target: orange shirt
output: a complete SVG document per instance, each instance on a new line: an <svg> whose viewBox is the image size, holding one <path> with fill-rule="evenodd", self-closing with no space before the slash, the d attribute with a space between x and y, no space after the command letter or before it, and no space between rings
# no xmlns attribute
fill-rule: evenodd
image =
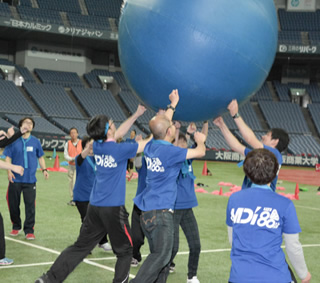
<svg viewBox="0 0 320 283"><path fill-rule="evenodd" d="M79 139L77 144L78 145L74 146L70 139L68 142L68 155L71 157L75 157L81 153L82 151L82 144L80 139ZM69 161L68 163L71 165L75 165L75 161Z"/></svg>

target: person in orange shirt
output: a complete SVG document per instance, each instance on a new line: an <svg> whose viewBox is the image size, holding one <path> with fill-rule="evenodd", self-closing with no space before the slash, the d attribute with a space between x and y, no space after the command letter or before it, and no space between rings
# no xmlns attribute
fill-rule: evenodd
<svg viewBox="0 0 320 283"><path fill-rule="evenodd" d="M69 166L68 167L69 191L71 200L67 204L75 207L75 203L73 201L73 190L75 182L76 176L75 157L81 153L82 151L82 146L81 139L78 138L78 132L77 128L74 127L70 129L69 134L71 138L68 142L65 143L64 152L64 157L68 162Z"/></svg>

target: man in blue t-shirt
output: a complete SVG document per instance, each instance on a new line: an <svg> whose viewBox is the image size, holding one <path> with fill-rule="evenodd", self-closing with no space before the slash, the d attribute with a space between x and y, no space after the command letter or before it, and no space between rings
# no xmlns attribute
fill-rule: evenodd
<svg viewBox="0 0 320 283"><path fill-rule="evenodd" d="M299 241L299 234L301 231L293 202L290 200L273 192L270 186L271 181L274 179L278 171L278 163L275 155L266 149L255 149L248 153L244 162L243 168L246 175L253 183L250 189L242 190L232 195L229 200L226 212L226 223L228 227L229 240L232 247L230 256L232 263L230 274L229 282L234 283L248 283L291 282L291 275L281 246L283 238L284 240L288 257L299 278L305 283L310 282L311 276L307 268L304 258L302 247Z"/></svg>
<svg viewBox="0 0 320 283"><path fill-rule="evenodd" d="M112 120L104 115L99 115L92 118L87 126L88 135L94 140L93 146L96 168L96 173L90 197L90 203L78 238L76 242L61 253L47 273L43 275L35 281L36 283L51 282L63 282L67 277L75 268L90 252L98 243L105 234L108 234L113 251L117 257L117 261L115 265L114 283L128 283L130 265L132 257L132 242L128 216L125 206L126 172L127 159L134 157L138 153L142 152L148 140L143 140L133 144L127 143L116 143L117 138L124 136L136 120L139 117L146 111L145 107L139 105L137 111L116 129L115 125Z"/></svg>
<svg viewBox="0 0 320 283"><path fill-rule="evenodd" d="M49 175L46 168L45 161L43 157L44 153L38 139L30 134L34 128L36 122L30 117L25 117L19 121L19 128L24 128L28 130L22 135L23 136L7 147L6 147L3 154L6 156L6 162L24 166L24 172L23 176L8 170L8 176L9 182L7 198L8 198L8 203L12 225L12 230L10 234L12 236L17 236L22 228L20 214L20 205L21 193L23 196L25 207L25 220L23 228L27 240L34 240L35 238L34 232L35 218L36 180L36 173L38 166L38 161L44 175L45 179L48 179Z"/></svg>
<svg viewBox="0 0 320 283"><path fill-rule="evenodd" d="M190 159L205 156L205 135L198 133L195 134L195 139L197 143L197 147L193 149L178 148L171 143L175 137L175 128L171 120L179 99L178 90L173 90L169 97L171 104L169 105L165 115L157 115L150 120L149 126L154 138L145 146L144 155L147 167L146 188L139 195L134 198L135 205L142 211L141 216L141 221L142 229L149 242L150 253L142 265L135 278L129 282L166 282L169 271L169 264L172 252L173 242L173 213L177 192L177 178L182 164L186 159Z"/></svg>
<svg viewBox="0 0 320 283"><path fill-rule="evenodd" d="M230 114L234 120L244 140L254 149L265 148L272 152L276 157L278 161L279 167L278 173L281 167L282 163L282 157L281 152L287 149L289 142L289 137L286 131L282 129L274 128L268 131L266 135L262 136L261 141L257 139L254 133L243 120L238 111L238 104L236 100L232 100L228 107ZM221 116L214 120L214 124L220 129L226 141L233 151L240 153L242 155L246 156L251 149L247 148L239 142L237 138L232 134L224 122ZM252 182L245 176L242 188L247 188L251 187ZM279 175L277 174L271 184L271 189L275 192L277 180Z"/></svg>

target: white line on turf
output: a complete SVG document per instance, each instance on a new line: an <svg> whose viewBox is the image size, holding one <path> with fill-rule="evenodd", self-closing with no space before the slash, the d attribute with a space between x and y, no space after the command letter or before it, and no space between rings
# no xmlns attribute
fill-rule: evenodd
<svg viewBox="0 0 320 283"><path fill-rule="evenodd" d="M42 262L44 263L40 263L26 264L15 265L0 266L0 269L11 268L15 268L30 267L36 266L51 265L54 263L52 262Z"/></svg>
<svg viewBox="0 0 320 283"><path fill-rule="evenodd" d="M52 249L47 248L37 245L23 241L11 238L12 237L5 237L6 240L12 241L18 243L35 248L59 255L61 253L57 251ZM92 260L84 259L83 262L87 263L87 264L99 267L110 271L115 272L115 269L90 261ZM131 274L129 276L130 278L134 278L136 276Z"/></svg>
<svg viewBox="0 0 320 283"><path fill-rule="evenodd" d="M307 209L312 210L320 211L320 209L318 208L309 207L297 205L295 203L295 207L303 208Z"/></svg>

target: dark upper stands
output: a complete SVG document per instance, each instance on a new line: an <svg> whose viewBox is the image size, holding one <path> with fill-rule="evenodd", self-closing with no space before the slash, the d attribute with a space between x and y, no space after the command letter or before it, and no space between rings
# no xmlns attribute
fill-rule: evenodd
<svg viewBox="0 0 320 283"><path fill-rule="evenodd" d="M20 0L20 5L23 6L32 7L32 4L30 0Z"/></svg>
<svg viewBox="0 0 320 283"><path fill-rule="evenodd" d="M19 6L18 5L17 10L22 20L30 21L45 24L56 24L63 25L63 23L59 12L58 11L42 9L27 7L29 6Z"/></svg>
<svg viewBox="0 0 320 283"><path fill-rule="evenodd" d="M278 36L278 42L281 44L302 44L301 32L299 31L279 31Z"/></svg>
<svg viewBox="0 0 320 283"><path fill-rule="evenodd" d="M79 135L81 137L82 137L87 134L86 130L86 126L88 122L88 120L84 119L80 120L80 119L59 118L51 118L52 122L57 125L61 128L67 133L69 133L70 128L75 127L78 129Z"/></svg>
<svg viewBox="0 0 320 283"><path fill-rule="evenodd" d="M40 9L52 10L59 11L63 11L68 12L81 14L81 9L78 0L54 0L37 0L38 4Z"/></svg>
<svg viewBox="0 0 320 283"><path fill-rule="evenodd" d="M89 15L98 16L102 16L119 19L120 15L120 11L123 0L86 0L85 1Z"/></svg>
<svg viewBox="0 0 320 283"><path fill-rule="evenodd" d="M1 1L0 6L0 16L5 17L12 17L10 8L9 7L8 3L2 3Z"/></svg>
<svg viewBox="0 0 320 283"><path fill-rule="evenodd" d="M250 98L250 101L256 101L263 100L272 101L272 96L269 88L267 84L267 82L265 82L262 86L257 92L257 93Z"/></svg>
<svg viewBox="0 0 320 283"><path fill-rule="evenodd" d="M3 119L0 119L0 128L6 131L6 130L12 126L12 124Z"/></svg>
<svg viewBox="0 0 320 283"><path fill-rule="evenodd" d="M68 13L67 15L71 26L76 27L82 28L101 29L111 30L110 24L108 18L105 17L95 16L82 15L78 14Z"/></svg>
<svg viewBox="0 0 320 283"><path fill-rule="evenodd" d="M282 30L291 31L319 31L320 29L320 11L318 10L315 12L287 12L283 9L279 9L278 12L279 19L281 27Z"/></svg>
<svg viewBox="0 0 320 283"><path fill-rule="evenodd" d="M16 65L16 68L21 75L24 79L24 82L36 82L33 76L29 70L25 67L23 67Z"/></svg>
<svg viewBox="0 0 320 283"><path fill-rule="evenodd" d="M308 105L308 109L309 111L316 128L319 135L320 137L320 104L310 104Z"/></svg>

